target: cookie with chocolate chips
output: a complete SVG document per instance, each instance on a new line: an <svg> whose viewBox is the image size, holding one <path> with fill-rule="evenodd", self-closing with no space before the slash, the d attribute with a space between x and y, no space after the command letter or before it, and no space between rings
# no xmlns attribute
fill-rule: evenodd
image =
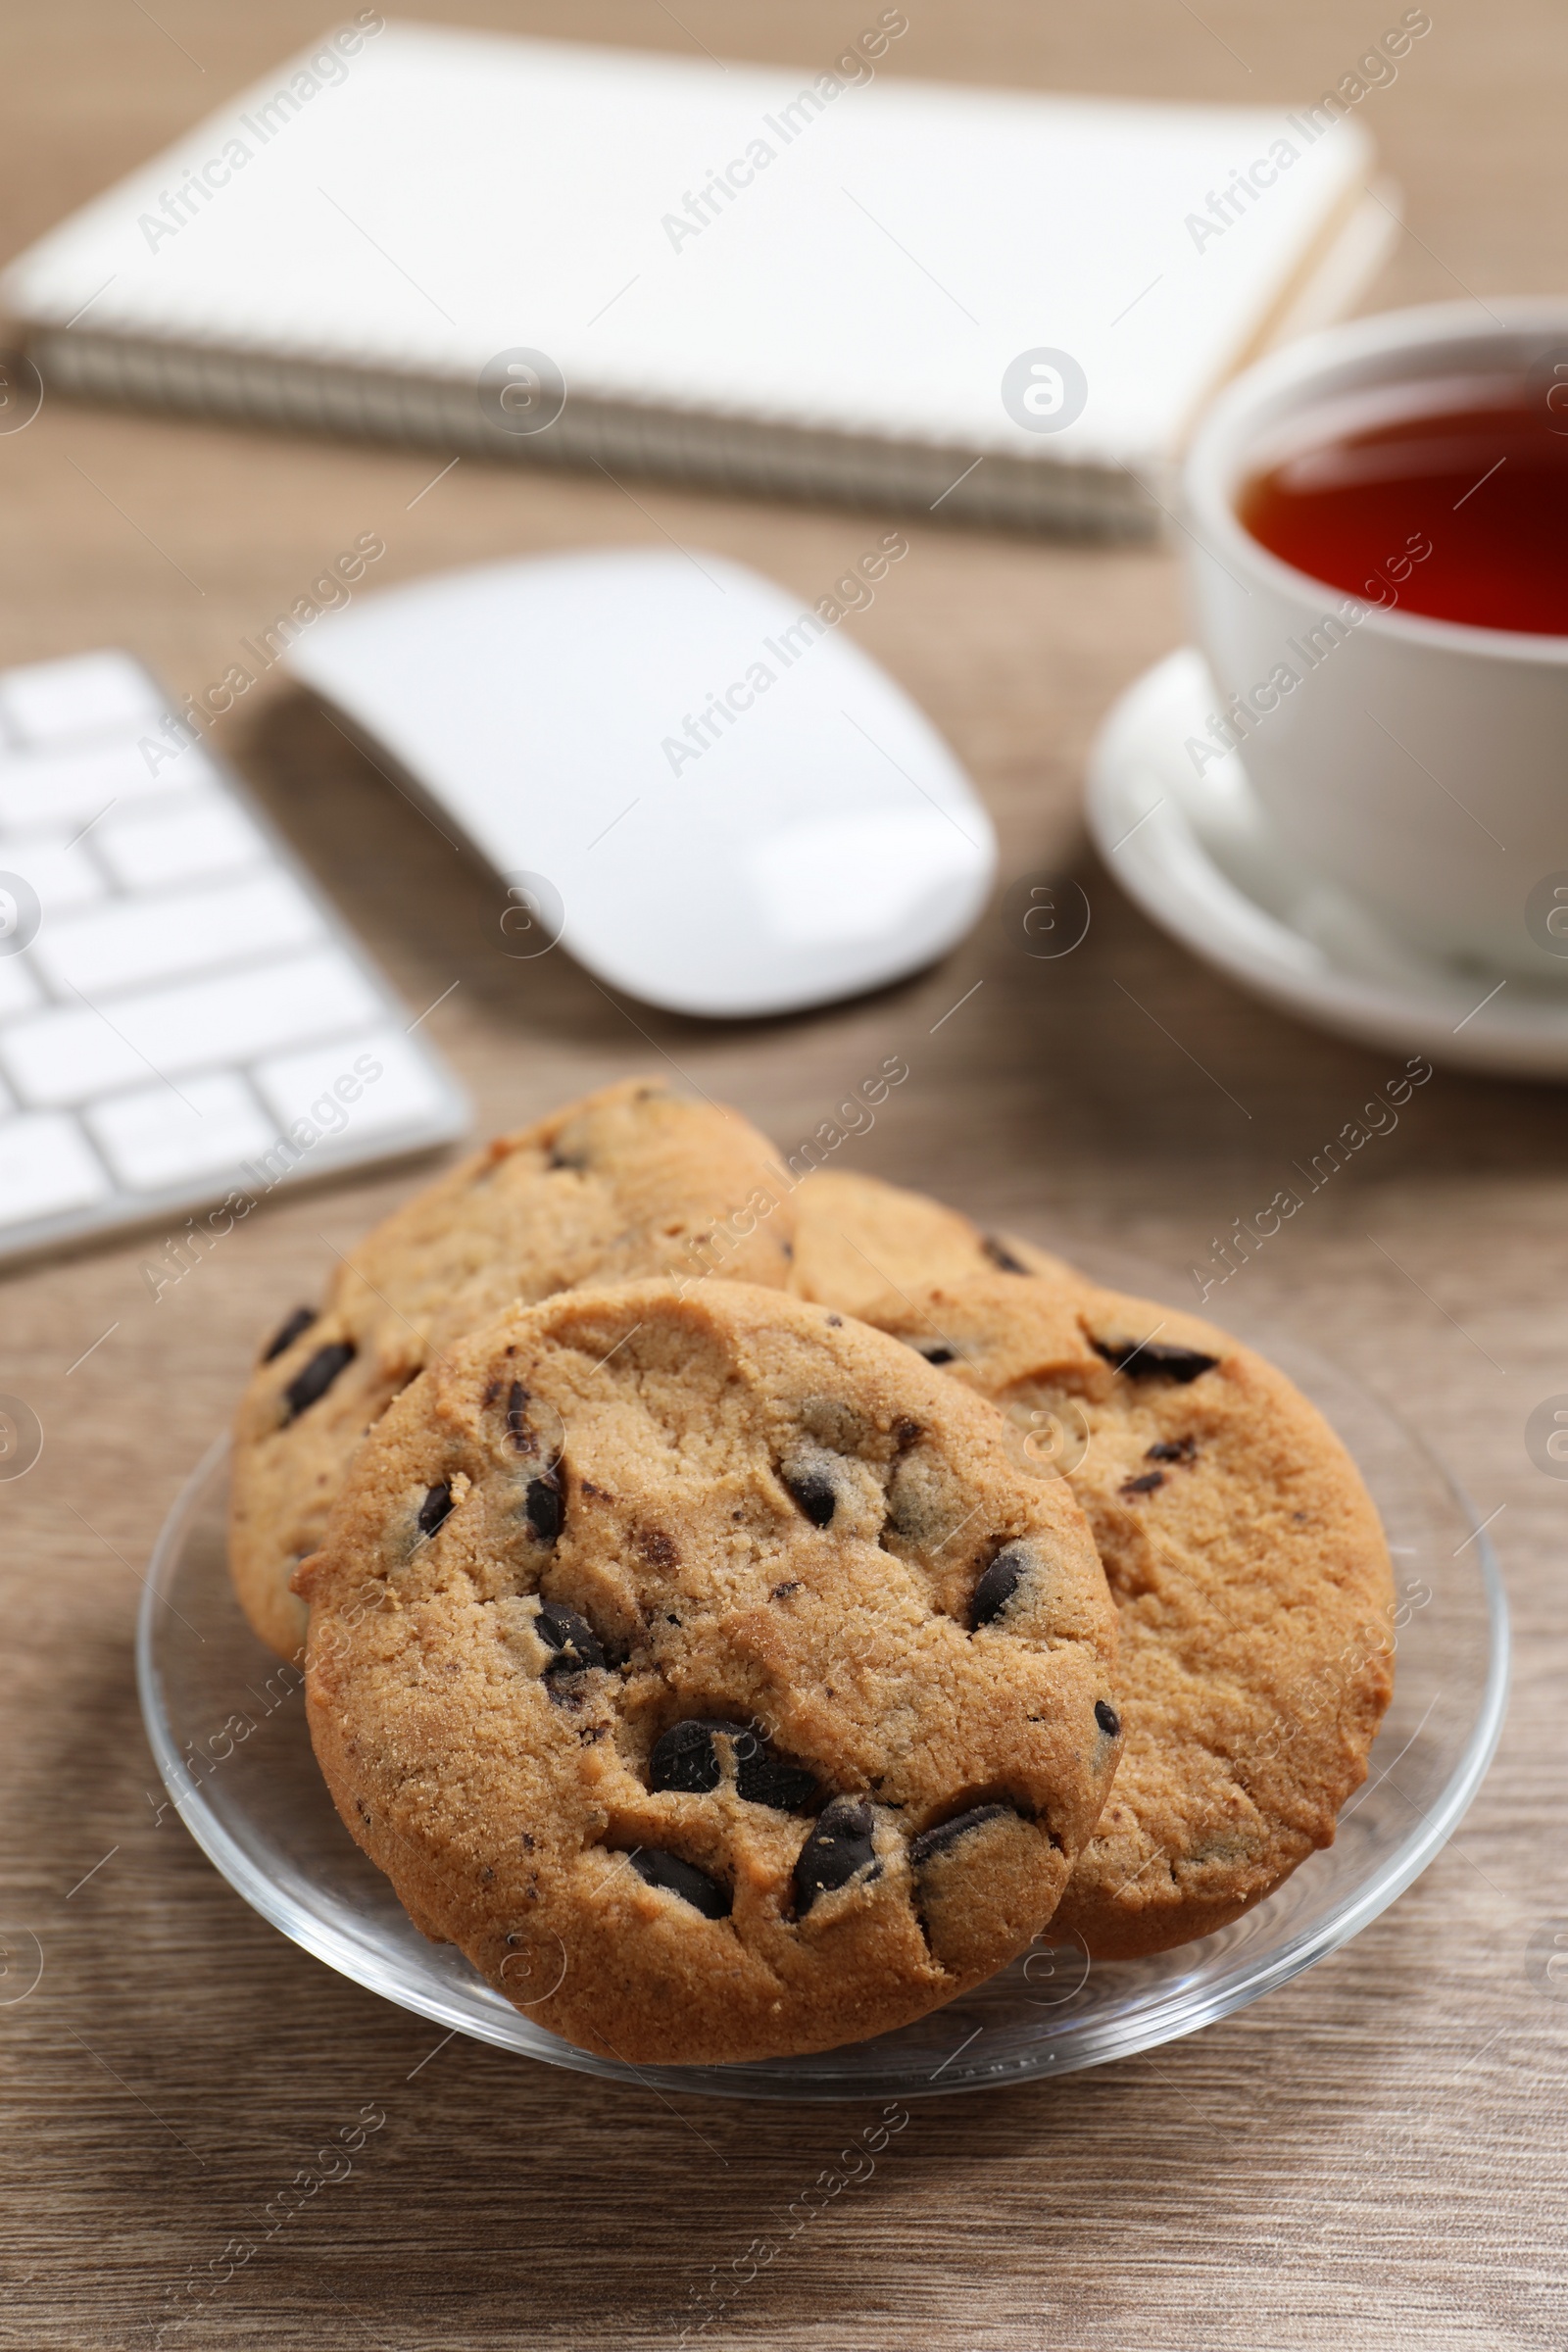
<svg viewBox="0 0 1568 2352"><path fill-rule="evenodd" d="M312 1605L308 1706L314 1746L344 1821L426 1932L449 1939L539 2024L593 2051L642 2062L717 2062L828 2048L915 2019L1003 1966L1046 1925L1098 1818L1117 1761L1114 1612L1083 1518L1066 1485L1019 1473L1001 1415L894 1341L828 1309L737 1283L680 1292L657 1282L565 1293L456 1345L390 1407L357 1454L322 1548L297 1580Z"/></svg>
<svg viewBox="0 0 1568 2352"><path fill-rule="evenodd" d="M281 1654L292 1657L305 1638L305 1612L288 1588L294 1567L318 1544L345 1469L366 1430L430 1358L517 1299L530 1303L573 1285L662 1274L693 1282L708 1274L780 1287L788 1274L795 1214L766 1141L735 1112L674 1096L660 1084L632 1080L561 1109L532 1127L498 1139L415 1196L337 1265L322 1307L292 1312L267 1344L236 1417L229 1560L238 1596L254 1630Z"/></svg>
<svg viewBox="0 0 1568 2352"><path fill-rule="evenodd" d="M995 1272L1065 1276L1071 1269L1033 1246L1010 1237L986 1233L959 1212L927 1196L866 1176L822 1167L808 1177L795 1195L794 1262L788 1286L795 1295L858 1316L890 1292L915 1293L930 1286Z"/></svg>
<svg viewBox="0 0 1568 2352"><path fill-rule="evenodd" d="M1056 1915L1054 1935L1081 1936L1093 1958L1125 1958L1174 1946L1234 1921L1334 1836L1338 1811L1365 1776L1367 1754L1392 1691L1393 1578L1380 1521L1350 1459L1314 1406L1274 1367L1206 1322L1081 1281L991 1278L936 1287L916 1298L888 1295L870 1318L1004 1409L1023 1460L1064 1476L1087 1514L1119 1611L1121 1635L1118 1702L1128 1740L1113 1793Z"/></svg>

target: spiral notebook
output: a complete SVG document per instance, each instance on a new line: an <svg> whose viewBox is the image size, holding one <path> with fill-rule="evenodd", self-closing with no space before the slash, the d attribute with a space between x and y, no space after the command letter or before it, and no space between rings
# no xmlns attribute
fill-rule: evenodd
<svg viewBox="0 0 1568 2352"><path fill-rule="evenodd" d="M205 121L11 263L0 297L50 390L408 441L503 460L603 466L1033 526L1137 530L1155 521L1186 433L1215 387L1267 343L1341 314L1378 264L1396 219L1385 192L1368 192L1371 141L1339 102L1287 110L1135 103L930 84L901 76L906 16L892 7L835 57L788 71L386 23L368 10Z"/></svg>

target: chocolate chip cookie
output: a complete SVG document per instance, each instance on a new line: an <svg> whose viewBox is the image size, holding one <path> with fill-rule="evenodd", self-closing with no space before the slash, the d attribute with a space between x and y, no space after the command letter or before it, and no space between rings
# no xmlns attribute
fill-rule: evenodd
<svg viewBox="0 0 1568 2352"><path fill-rule="evenodd" d="M236 1416L229 1561L239 1599L254 1630L284 1656L294 1656L305 1637L305 1611L288 1589L294 1566L318 1544L347 1464L366 1430L430 1358L517 1299L530 1302L576 1284L664 1274L693 1283L709 1274L781 1287L788 1273L795 1214L766 1141L736 1113L640 1080L614 1086L493 1143L444 1175L378 1226L336 1270L322 1307L292 1312L268 1343Z"/></svg>
<svg viewBox="0 0 1568 2352"><path fill-rule="evenodd" d="M890 1292L913 1294L932 1285L989 1273L1065 1275L1070 1269L1031 1245L982 1231L966 1217L930 1197L866 1176L822 1168L808 1176L796 1193L795 1260L788 1287L796 1295L858 1316Z"/></svg>
<svg viewBox="0 0 1568 2352"><path fill-rule="evenodd" d="M988 1279L936 1287L914 1302L890 1295L870 1318L1003 1408L1042 1474L1062 1470L1086 1512L1119 1610L1119 1690L1128 1740L1115 1787L1056 1915L1054 1932L1081 1936L1093 1958L1113 1959L1163 1950L1228 1924L1268 1893L1314 1849L1332 1841L1339 1808L1365 1777L1367 1754L1392 1691L1392 1574L1380 1521L1348 1456L1314 1407L1273 1367L1206 1322L1079 1281Z"/></svg>
<svg viewBox="0 0 1568 2352"><path fill-rule="evenodd" d="M312 1605L307 1702L315 1749L344 1820L426 1933L452 1941L527 2015L587 2049L634 2061L716 2063L832 2047L916 2018L1003 1966L1046 1925L1098 1817L1118 1757L1114 1614L1084 1520L1065 1484L1019 1474L1001 1415L896 1343L830 1310L739 1283L647 1283L564 1293L459 1343L390 1406L357 1454L322 1548L297 1578Z"/></svg>

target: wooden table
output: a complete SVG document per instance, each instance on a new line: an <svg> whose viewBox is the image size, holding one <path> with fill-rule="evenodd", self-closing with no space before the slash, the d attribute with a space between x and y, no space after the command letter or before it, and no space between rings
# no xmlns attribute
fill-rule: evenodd
<svg viewBox="0 0 1568 2352"><path fill-rule="evenodd" d="M6 2267L0 2343L85 2351L151 2344L168 2288L216 2261L327 2133L374 2100L387 2118L355 2171L202 2305L187 2346L665 2345L671 2313L833 2157L858 2114L644 2096L441 2036L289 1946L231 1894L171 1816L156 1825L129 1660L140 1567L172 1496L231 1405L257 1338L408 1185L406 1170L287 1198L154 1304L136 1242L11 1276L0 1294L0 1388L28 1399L48 1433L37 1470L4 1488L4 1905L13 1996L34 1934L45 1963L35 1990L0 2009ZM1517 1613L1517 1690L1498 1763L1461 1835L1396 1908L1311 1975L1202 2035L1060 2083L919 2105L876 2170L728 2306L713 2346L1026 2348L1524 2347L1562 2344L1565 2004L1531 1982L1528 1938L1567 1906L1562 1533L1568 1492L1531 1467L1521 1434L1532 1405L1568 1385L1568 1107L1562 1093L1444 1073L1249 1277L1249 1307L1282 1314L1400 1404L1494 1521ZM495 1129L622 1073L676 1066L793 1145L889 1053L911 1065L853 1162L939 1192L988 1219L1036 1216L1141 1252L1181 1292L1192 1260L1350 1115L1394 1064L1281 1020L1197 964L1132 910L1085 851L1077 802L1085 744L1113 693L1182 636L1172 557L999 539L924 522L855 631L924 701L995 808L1008 876L1040 866L1079 874L1094 906L1089 939L1057 964L1014 954L995 912L947 963L906 986L801 1020L714 1028L616 1006L560 956L521 965L493 951L490 894L306 708L269 684L220 738L416 1008L447 994L428 1025ZM193 690L362 530L386 538L380 581L493 556L676 537L751 563L813 599L885 526L879 518L462 465L423 496L441 459L57 406L0 451L5 662L122 642ZM1562 28L1545 0L1434 0L1435 28L1361 112L1408 195L1409 223L1379 298L1561 290L1568 196ZM316 5L59 0L4 30L1 243L13 251L319 28ZM1234 0L1111 0L1072 11L1007 0L914 0L889 71L1040 86L1294 103L1340 77L1383 22L1349 0L1291 11ZM762 58L825 59L858 24L843 8L420 0L423 17Z"/></svg>

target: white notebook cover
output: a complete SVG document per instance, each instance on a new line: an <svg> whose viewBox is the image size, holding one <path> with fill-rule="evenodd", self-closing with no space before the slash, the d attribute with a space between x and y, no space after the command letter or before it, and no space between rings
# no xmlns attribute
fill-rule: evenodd
<svg viewBox="0 0 1568 2352"><path fill-rule="evenodd" d="M304 52L49 234L0 277L0 299L70 381L69 352L143 343L300 370L340 368L446 386L466 406L487 360L523 345L557 362L573 405L737 424L753 453L800 434L844 437L853 476L869 442L941 455L932 480L989 453L1028 466L1161 474L1204 398L1245 357L1355 213L1372 161L1360 126L1271 110L1137 104L940 86L896 77L897 37L865 79L385 24L368 12L338 47ZM1009 362L1040 346L1071 353L1088 380L1082 415L1046 435L1012 421L1000 390ZM492 431L497 456L546 456L548 450ZM214 371L200 405L242 405Z"/></svg>

